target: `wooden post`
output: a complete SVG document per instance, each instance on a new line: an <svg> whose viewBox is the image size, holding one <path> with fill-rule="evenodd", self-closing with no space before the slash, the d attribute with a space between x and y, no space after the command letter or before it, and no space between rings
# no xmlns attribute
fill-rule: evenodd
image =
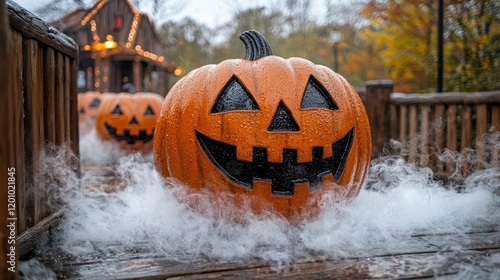
<svg viewBox="0 0 500 280"><path fill-rule="evenodd" d="M472 138L473 134L472 129L472 106L468 105L462 105L461 124L461 152L462 156L461 167L461 172L462 176L467 177L471 172L471 164L470 159L472 152L471 150L472 146Z"/></svg>
<svg viewBox="0 0 500 280"><path fill-rule="evenodd" d="M476 167L478 170L483 169L486 162L487 162L486 154L487 146L486 148L487 142L487 136L486 134L488 130L487 121L488 123L487 114L487 104L480 104L476 106L476 137L475 141L476 159Z"/></svg>
<svg viewBox="0 0 500 280"><path fill-rule="evenodd" d="M417 133L418 125L417 120L418 122L417 113L417 105L410 105L409 108L409 127L408 144L409 142L408 149L409 149L408 154L408 161L414 163L416 163L418 144Z"/></svg>
<svg viewBox="0 0 500 280"><path fill-rule="evenodd" d="M454 103L448 106L446 113L446 148L452 151L457 151L457 107ZM452 163L447 163L445 172L448 176L452 174L455 170L456 165L453 161Z"/></svg>
<svg viewBox="0 0 500 280"><path fill-rule="evenodd" d="M365 106L370 123L370 125L372 136L372 143L373 147L372 157L375 157L381 154L383 149L384 144L390 140L390 125L391 121L389 112L390 110L390 96L393 91L394 83L390 80L374 80L366 82L366 99Z"/></svg>
<svg viewBox="0 0 500 280"><path fill-rule="evenodd" d="M430 106L426 104L421 106L421 126L420 135L421 141L420 148L421 146L420 153L420 166L422 167L426 167L428 166L429 158L429 122Z"/></svg>
<svg viewBox="0 0 500 280"><path fill-rule="evenodd" d="M143 75L142 70L142 62L138 59L137 59L133 61L133 84L137 92L142 91L142 78Z"/></svg>
<svg viewBox="0 0 500 280"><path fill-rule="evenodd" d="M435 140L434 147L435 147L434 154L435 161L434 162L436 169L433 171L442 174L444 170L444 163L440 160L440 156L441 156L445 147L445 133L446 125L444 116L445 112L445 105L441 104L436 104L433 118L434 134L434 142Z"/></svg>
<svg viewBox="0 0 500 280"><path fill-rule="evenodd" d="M2 183L2 187L0 187L0 252L0 278L8 280L13 279L18 279L18 255L17 244L11 242L15 240L17 233L17 222L15 219L17 214L15 209L16 205L15 193L11 193L15 190L17 185L15 169L21 168L15 166L15 144L14 101L11 92L10 76L12 75L12 66L10 60L10 28L6 11L5 0L0 0L0 57L4 65L0 69L0 109L4 114L0 121L0 128L2 132L6 134L0 142L0 179ZM12 208L11 198L13 199L14 209L10 212ZM13 184L10 184L13 178Z"/></svg>

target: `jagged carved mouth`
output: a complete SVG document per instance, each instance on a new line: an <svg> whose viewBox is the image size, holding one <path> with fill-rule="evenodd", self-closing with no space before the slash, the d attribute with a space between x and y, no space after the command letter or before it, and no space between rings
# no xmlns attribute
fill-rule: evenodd
<svg viewBox="0 0 500 280"><path fill-rule="evenodd" d="M297 163L297 150L293 149L283 149L283 163L267 162L267 149L263 147L253 147L253 158L251 162L238 160L236 158L236 146L221 142L210 138L197 131L196 132L197 139L204 152L214 165L218 167L229 179L238 184L252 189L252 180L263 181L268 181L272 183L272 193L278 195L284 195L289 196L293 195L295 183L309 183L310 192L320 188L322 183L322 179L325 175L332 174L335 183L338 181L342 173L353 142L354 134L354 128L352 128L343 138L332 144L333 155L331 157L323 158L323 147L313 147L311 152L313 160L309 162Z"/></svg>
<svg viewBox="0 0 500 280"><path fill-rule="evenodd" d="M119 135L116 133L117 129L112 127L112 126L105 122L105 125L109 135L114 139L118 141L124 141L128 143L126 144L134 144L138 141L143 141L141 142L146 143L152 140L154 134L148 135L147 134L146 130L140 130L138 136L134 136L130 135L130 130L126 129L124 131L123 135Z"/></svg>

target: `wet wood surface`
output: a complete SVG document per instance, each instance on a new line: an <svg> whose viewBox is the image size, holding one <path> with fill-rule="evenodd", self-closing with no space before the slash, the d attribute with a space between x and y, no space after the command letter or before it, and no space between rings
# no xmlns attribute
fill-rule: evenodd
<svg viewBox="0 0 500 280"><path fill-rule="evenodd" d="M169 279L173 278L194 279L235 278L239 279L260 278L287 278L316 279L349 278L432 278L436 276L455 276L465 267L484 270L495 269L495 262L488 259L500 255L500 235L496 232L475 232L461 235L428 235L411 237L408 242L387 248L370 248L362 255L326 259L320 256L297 259L290 264L280 266L260 260L250 260L238 262L221 262L204 259L196 259L181 261L173 261L160 254L149 252L138 244L119 254L104 252L100 255L93 254L76 259L56 251L46 251L43 263L57 274L59 279Z"/></svg>
<svg viewBox="0 0 500 280"><path fill-rule="evenodd" d="M101 250L96 242L91 244L99 253L95 253L74 257L60 251L52 244L37 252L35 257L49 269L56 273L58 279L252 279L336 279L340 278L363 279L389 278L394 279L429 279L437 276L441 279L454 279L465 271L474 276L481 272L488 276L498 270L500 255L500 226L489 225L482 228L476 228L466 233L440 233L424 232L410 236L400 244L374 244L365 250L340 257L324 256L318 253L310 256L294 259L291 263L279 265L275 263L257 259L251 259L243 261L225 262L203 258L179 260L172 260L160 253L149 250L148 244L134 244L126 247L122 244L116 244L116 249L108 244ZM82 187L91 188L100 188L108 193L124 186L124 181L116 175L115 164L90 164L82 163Z"/></svg>

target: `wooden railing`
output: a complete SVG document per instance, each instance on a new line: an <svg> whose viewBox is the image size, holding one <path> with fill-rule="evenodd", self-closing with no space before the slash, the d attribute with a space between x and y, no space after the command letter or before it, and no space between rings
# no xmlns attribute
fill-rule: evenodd
<svg viewBox="0 0 500 280"><path fill-rule="evenodd" d="M409 161L421 166L429 166L439 173L451 174L458 170L465 177L472 171L500 163L498 147L500 126L500 91L493 92L465 93L402 94L398 93L391 94L391 135L400 141L402 145L402 152ZM460 152L460 161L455 160L449 161L443 153L445 149ZM458 154L453 157L458 158Z"/></svg>
<svg viewBox="0 0 500 280"><path fill-rule="evenodd" d="M435 173L449 176L453 174L459 174L466 177L471 171L500 165L500 152L498 146L500 142L500 91L471 93L442 93L412 94L392 93L392 83L388 81L369 81L366 87L366 93L362 94L370 120L373 136L374 156L381 155L391 138L399 141L400 145L395 145L397 152L407 160L418 166L432 168Z"/></svg>
<svg viewBox="0 0 500 280"><path fill-rule="evenodd" d="M51 195L47 193L41 160L48 145L68 145L77 156L79 150L76 79L78 50L74 41L13 2L0 0L0 50L0 58L2 65L0 74L2 86L0 111L6 112L6 117L0 121L6 141L2 144L0 152L2 157L2 176L6 175L15 177L15 212L9 212L4 206L10 197L3 200L4 191L2 187L2 208L0 216L2 227L4 222L9 218L15 221L18 247L17 257L27 254L36 245L37 241L51 220L60 217L58 207L48 203ZM80 163L74 163L73 168L78 172ZM3 185L10 179L2 177ZM14 171L6 173L7 168ZM2 269L6 262L2 262ZM5 279L0 273L0 278Z"/></svg>

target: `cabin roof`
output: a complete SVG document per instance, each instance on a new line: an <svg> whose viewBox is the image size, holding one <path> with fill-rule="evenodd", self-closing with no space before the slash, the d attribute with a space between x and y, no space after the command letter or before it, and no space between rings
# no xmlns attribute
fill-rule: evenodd
<svg viewBox="0 0 500 280"><path fill-rule="evenodd" d="M118 50L113 51L114 54L135 55L142 56L158 65L160 65L172 72L177 65L164 60L163 56L166 51L166 45L156 31L154 23L149 18L147 14L142 13L131 4L129 0L98 0L94 6L88 9L78 9L67 14L61 18L51 23L54 27L71 36L77 36L75 34L84 30L90 33L96 33L92 29L91 24L94 19L98 20L100 13L105 13L106 17L112 17L114 12L107 9L112 2L117 1L123 1L126 5L123 11L123 4L121 12L133 15L135 24L123 24L123 30L119 31L123 33L121 39L115 38L119 46ZM137 40L141 32L149 33L151 41L147 41L150 46L145 48L144 44L139 44ZM82 53L88 51L93 42L91 41L84 41L74 38L79 46ZM98 37L97 41L105 41L106 35L112 32L112 27L109 23L105 25L106 32ZM133 39L129 39L132 34ZM94 34L90 37L94 38ZM128 40L122 38L129 38Z"/></svg>

